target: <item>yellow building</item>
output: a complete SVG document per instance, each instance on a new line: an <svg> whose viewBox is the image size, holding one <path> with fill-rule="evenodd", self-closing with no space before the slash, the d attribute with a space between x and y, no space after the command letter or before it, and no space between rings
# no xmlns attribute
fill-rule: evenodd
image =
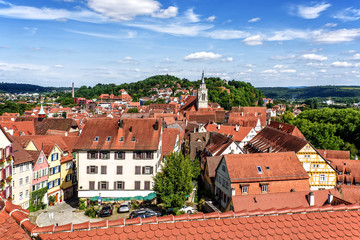
<svg viewBox="0 0 360 240"><path fill-rule="evenodd" d="M62 200L66 200L73 197L73 158L72 154L70 154L66 152L64 152L64 154L61 159L61 182L60 186L61 190L61 198Z"/></svg>
<svg viewBox="0 0 360 240"><path fill-rule="evenodd" d="M315 190L328 189L334 188L336 185L337 172L318 152L309 142L300 150L296 154L298 158L302 164L305 170L310 176L309 183L310 181L311 190Z"/></svg>

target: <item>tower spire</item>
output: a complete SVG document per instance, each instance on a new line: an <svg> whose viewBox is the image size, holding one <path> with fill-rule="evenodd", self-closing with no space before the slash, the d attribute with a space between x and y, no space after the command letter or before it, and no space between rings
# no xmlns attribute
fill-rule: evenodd
<svg viewBox="0 0 360 240"><path fill-rule="evenodd" d="M201 84L205 84L204 75L204 71L203 69L202 74Z"/></svg>

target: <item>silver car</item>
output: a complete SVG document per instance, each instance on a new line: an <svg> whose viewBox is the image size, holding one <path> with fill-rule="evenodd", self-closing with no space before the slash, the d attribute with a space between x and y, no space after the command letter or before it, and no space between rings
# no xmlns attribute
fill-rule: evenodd
<svg viewBox="0 0 360 240"><path fill-rule="evenodd" d="M120 204L120 208L119 206L117 213L118 211L118 213L129 212L131 208L131 202L124 202Z"/></svg>

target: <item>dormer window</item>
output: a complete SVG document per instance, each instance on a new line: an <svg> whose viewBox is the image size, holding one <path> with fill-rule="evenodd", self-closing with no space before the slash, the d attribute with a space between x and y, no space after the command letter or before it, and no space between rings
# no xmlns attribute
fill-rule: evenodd
<svg viewBox="0 0 360 240"><path fill-rule="evenodd" d="M120 138L120 142L123 142L124 141L124 137L122 135Z"/></svg>
<svg viewBox="0 0 360 240"><path fill-rule="evenodd" d="M99 141L99 136L96 136L94 139L94 141Z"/></svg>
<svg viewBox="0 0 360 240"><path fill-rule="evenodd" d="M263 172L261 167L259 166L256 167L259 174L262 174Z"/></svg>
<svg viewBox="0 0 360 240"><path fill-rule="evenodd" d="M106 139L107 143L108 142L111 140L111 136L108 136Z"/></svg>

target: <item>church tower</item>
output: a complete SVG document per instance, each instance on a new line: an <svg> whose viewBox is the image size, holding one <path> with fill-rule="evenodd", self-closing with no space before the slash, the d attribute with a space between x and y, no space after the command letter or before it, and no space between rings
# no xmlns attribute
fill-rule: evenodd
<svg viewBox="0 0 360 240"><path fill-rule="evenodd" d="M204 78L204 70L202 73L202 77L201 81L200 86L197 92L197 107L198 109L203 108L208 108L208 90L207 90Z"/></svg>

